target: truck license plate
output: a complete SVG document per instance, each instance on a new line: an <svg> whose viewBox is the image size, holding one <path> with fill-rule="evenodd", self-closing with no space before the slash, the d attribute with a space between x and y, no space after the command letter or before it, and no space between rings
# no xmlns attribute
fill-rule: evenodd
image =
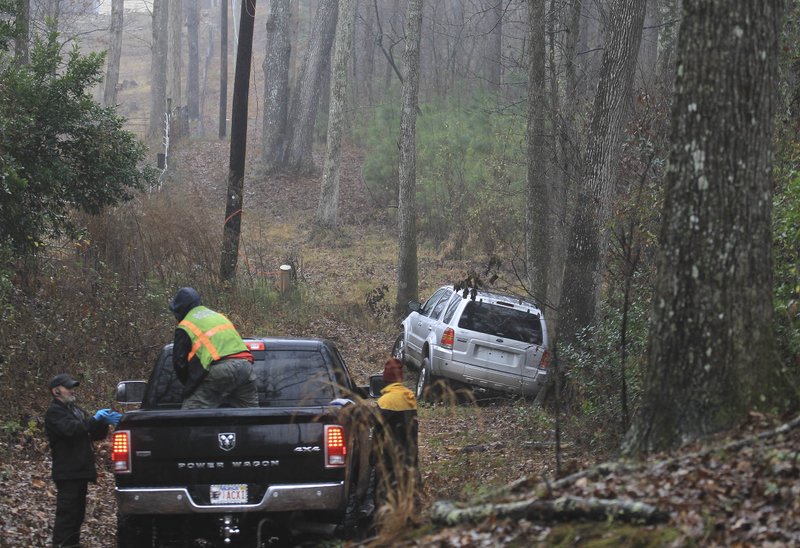
<svg viewBox="0 0 800 548"><path fill-rule="evenodd" d="M210 500L211 504L246 504L248 501L248 488L247 484L225 484L221 485L210 485Z"/></svg>

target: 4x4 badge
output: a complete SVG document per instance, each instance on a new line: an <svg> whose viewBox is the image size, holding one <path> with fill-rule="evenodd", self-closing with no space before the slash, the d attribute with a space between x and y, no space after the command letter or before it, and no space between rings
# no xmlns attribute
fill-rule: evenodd
<svg viewBox="0 0 800 548"><path fill-rule="evenodd" d="M232 450L235 446L236 442L236 433L219 433L218 435L219 447L223 450L228 451Z"/></svg>

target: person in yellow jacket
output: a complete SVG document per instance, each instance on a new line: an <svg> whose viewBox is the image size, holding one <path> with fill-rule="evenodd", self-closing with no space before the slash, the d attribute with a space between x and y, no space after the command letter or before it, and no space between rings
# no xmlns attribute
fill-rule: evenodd
<svg viewBox="0 0 800 548"><path fill-rule="evenodd" d="M257 407L259 403L252 355L232 323L223 315L203 306L198 292L190 287L184 287L177 292L169 306L179 323L174 335L173 352L173 365L177 377L184 385L182 409L215 408L224 404L233 407Z"/></svg>
<svg viewBox="0 0 800 548"><path fill-rule="evenodd" d="M385 479L384 488L393 489L397 487L397 483L402 473L413 473L413 477L418 477L418 429L417 402L414 393L403 384L403 363L395 358L389 358L384 366L383 379L387 384L381 391L381 397L377 400L380 416L378 428L378 439L384 443L381 450Z"/></svg>

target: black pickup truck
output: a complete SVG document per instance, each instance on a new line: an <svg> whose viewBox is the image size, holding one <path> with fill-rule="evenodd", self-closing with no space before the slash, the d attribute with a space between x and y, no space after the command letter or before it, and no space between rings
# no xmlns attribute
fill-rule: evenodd
<svg viewBox="0 0 800 548"><path fill-rule="evenodd" d="M299 530L335 533L354 524L368 489L370 438L366 387L356 387L335 344L323 339L260 338L244 341L254 356L260 407L180 410L182 385L173 372L171 344L163 348L148 381L124 381L117 387L117 399L122 403L141 403L140 408L125 413L113 436L112 461L115 473L118 514L117 538L119 547L198 546L265 546Z"/></svg>

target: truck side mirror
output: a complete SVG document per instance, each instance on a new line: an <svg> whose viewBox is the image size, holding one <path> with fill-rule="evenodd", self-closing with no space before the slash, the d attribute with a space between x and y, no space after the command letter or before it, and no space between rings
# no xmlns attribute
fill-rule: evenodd
<svg viewBox="0 0 800 548"><path fill-rule="evenodd" d="M385 387L387 383L383 380L383 374L376 374L369 377L370 384L369 385L369 395L374 398L379 398L381 395L381 390Z"/></svg>
<svg viewBox="0 0 800 548"><path fill-rule="evenodd" d="M119 404L141 404L143 400L147 383L144 381L123 381L118 384L116 388L116 399Z"/></svg>
<svg viewBox="0 0 800 548"><path fill-rule="evenodd" d="M410 313L411 312L418 312L421 308L421 304L419 301L413 300L408 302L407 307Z"/></svg>

